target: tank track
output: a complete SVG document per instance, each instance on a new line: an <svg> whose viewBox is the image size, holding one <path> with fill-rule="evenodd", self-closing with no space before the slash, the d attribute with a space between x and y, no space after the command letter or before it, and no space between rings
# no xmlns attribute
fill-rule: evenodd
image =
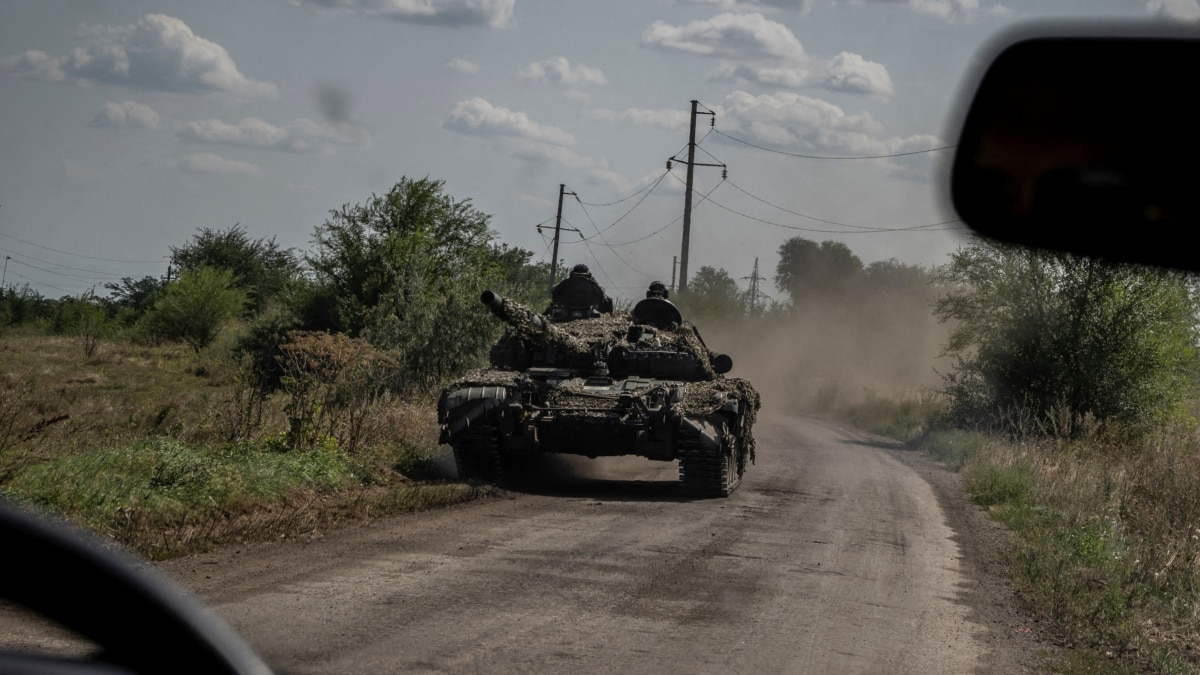
<svg viewBox="0 0 1200 675"><path fill-rule="evenodd" d="M737 450L737 444L732 435L723 432L724 440L720 448L714 449L706 446L696 437L681 437L677 444L678 453L680 458L679 469L681 491L684 495L692 497L728 497L740 484L743 471L742 461Z"/></svg>
<svg viewBox="0 0 1200 675"><path fill-rule="evenodd" d="M503 480L504 463L499 440L493 433L455 441L452 445L456 470L460 480L472 482L492 482L498 484Z"/></svg>

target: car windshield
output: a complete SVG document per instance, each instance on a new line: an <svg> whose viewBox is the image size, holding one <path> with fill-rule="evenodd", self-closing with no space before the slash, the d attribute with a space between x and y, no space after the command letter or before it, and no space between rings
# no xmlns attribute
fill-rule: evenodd
<svg viewBox="0 0 1200 675"><path fill-rule="evenodd" d="M54 514L140 555L209 604L273 664L293 672L432 670L963 671L1044 667L1196 668L1200 499L1159 504L1160 490L1193 495L1200 303L1191 276L1003 245L973 236L948 201L947 179L969 93L994 37L1023 22L1105 20L1163 30L1200 25L1198 0L695 0L529 3L524 0L279 0L205 3L4 3L0 19L0 496ZM92 650L0 604L0 647L86 654ZM1001 165L1022 141L986 145Z"/></svg>

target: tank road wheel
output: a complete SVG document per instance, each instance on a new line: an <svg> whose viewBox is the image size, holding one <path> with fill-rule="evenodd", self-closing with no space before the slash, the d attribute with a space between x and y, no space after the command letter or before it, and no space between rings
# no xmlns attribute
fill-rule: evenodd
<svg viewBox="0 0 1200 675"><path fill-rule="evenodd" d="M728 433L728 424L722 420L716 427L718 436L721 440L719 447L704 446L699 443L692 443L681 449L680 466L681 491L687 496L700 497L728 497L740 484L742 473L739 466L739 455L736 439Z"/></svg>

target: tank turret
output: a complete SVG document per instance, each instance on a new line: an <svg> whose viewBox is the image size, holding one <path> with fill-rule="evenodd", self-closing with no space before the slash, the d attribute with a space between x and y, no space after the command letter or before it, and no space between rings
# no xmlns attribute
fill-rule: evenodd
<svg viewBox="0 0 1200 675"><path fill-rule="evenodd" d="M480 299L496 317L508 324L513 329L493 347L491 354L492 364L497 367L522 370L532 365L539 365L576 368L591 367L596 361L605 359L613 341L605 338L589 340L564 327L570 325L580 325L580 321L569 324L556 324L520 303L489 290L482 293ZM587 323L598 322L598 319L588 319Z"/></svg>

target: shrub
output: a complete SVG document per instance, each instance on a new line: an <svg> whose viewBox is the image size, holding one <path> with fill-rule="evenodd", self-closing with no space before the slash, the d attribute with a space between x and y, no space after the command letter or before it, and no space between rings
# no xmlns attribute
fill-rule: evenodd
<svg viewBox="0 0 1200 675"><path fill-rule="evenodd" d="M246 293L233 287L233 273L227 270L202 267L183 273L179 280L169 285L162 297L140 323L147 334L166 339L184 341L197 353L214 339L224 323L240 315L246 301Z"/></svg>
<svg viewBox="0 0 1200 675"><path fill-rule="evenodd" d="M1198 304L1194 279L1182 273L1108 263L1053 252L1030 250L978 240L954 253L951 263L940 272L939 280L955 287L936 301L936 315L952 325L947 351L955 361L945 380L956 422L969 426L1007 427L1006 431L1064 431L1073 435L1100 422L1113 421L1140 426L1170 418L1179 411L1197 372ZM1093 417L1093 421L1082 425L1047 425L1048 421Z"/></svg>

